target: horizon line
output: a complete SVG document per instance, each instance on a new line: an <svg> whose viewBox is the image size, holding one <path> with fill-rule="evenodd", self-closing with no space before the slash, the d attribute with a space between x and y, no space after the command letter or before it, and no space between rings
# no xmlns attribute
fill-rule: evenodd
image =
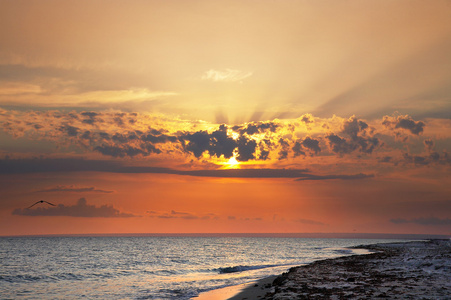
<svg viewBox="0 0 451 300"><path fill-rule="evenodd" d="M0 235L0 238L17 237L246 237L291 238L336 238L371 239L451 239L451 234L429 234L407 233L351 233L347 232L339 233L287 233L251 233L235 233L231 232L225 233L177 233L171 232L173 233L75 233L63 234L59 233L53 234L26 234Z"/></svg>

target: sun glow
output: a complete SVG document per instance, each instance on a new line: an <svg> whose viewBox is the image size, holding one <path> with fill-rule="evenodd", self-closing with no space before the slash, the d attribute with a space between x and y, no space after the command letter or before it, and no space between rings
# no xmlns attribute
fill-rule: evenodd
<svg viewBox="0 0 451 300"><path fill-rule="evenodd" d="M225 169L239 169L240 167L240 162L237 161L235 155L228 160L228 161L223 163Z"/></svg>

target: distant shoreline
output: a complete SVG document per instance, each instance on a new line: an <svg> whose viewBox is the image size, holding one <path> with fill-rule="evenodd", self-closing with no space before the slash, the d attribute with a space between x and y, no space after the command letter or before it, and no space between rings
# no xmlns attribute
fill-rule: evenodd
<svg viewBox="0 0 451 300"><path fill-rule="evenodd" d="M247 237L290 238L326 238L349 239L395 239L418 240L441 239L447 239L451 237L449 235L431 234L401 234L379 233L90 233L88 234L47 234L25 235L0 235L0 238L17 237Z"/></svg>

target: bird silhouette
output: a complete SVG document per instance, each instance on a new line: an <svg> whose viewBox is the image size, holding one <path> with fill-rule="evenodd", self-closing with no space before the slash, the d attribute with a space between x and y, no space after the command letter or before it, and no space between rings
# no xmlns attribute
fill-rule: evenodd
<svg viewBox="0 0 451 300"><path fill-rule="evenodd" d="M32 205L27 208L28 209L36 205L37 204L42 203L46 203L52 206L56 206L56 205L49 202L47 201L42 200L38 201Z"/></svg>

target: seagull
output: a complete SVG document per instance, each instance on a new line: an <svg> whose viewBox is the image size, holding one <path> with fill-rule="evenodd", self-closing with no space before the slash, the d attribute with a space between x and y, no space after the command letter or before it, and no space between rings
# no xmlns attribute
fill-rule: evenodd
<svg viewBox="0 0 451 300"><path fill-rule="evenodd" d="M49 202L47 201L42 200L38 201L32 205L27 208L28 209L36 205L37 204L42 203L46 203L53 206L57 206L56 205Z"/></svg>

